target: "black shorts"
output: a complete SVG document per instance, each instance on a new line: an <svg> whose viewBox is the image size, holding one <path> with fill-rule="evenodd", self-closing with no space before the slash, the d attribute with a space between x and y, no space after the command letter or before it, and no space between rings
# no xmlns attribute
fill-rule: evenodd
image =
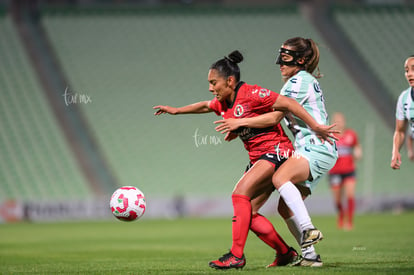
<svg viewBox="0 0 414 275"><path fill-rule="evenodd" d="M259 158L259 160L264 160L268 161L274 165L275 171L288 159L286 158L273 153L266 153ZM252 161L251 163L250 161L245 170L245 173L250 170L250 169L253 165Z"/></svg>
<svg viewBox="0 0 414 275"><path fill-rule="evenodd" d="M354 170L353 172L342 174L329 174L329 182L331 186L337 186L341 184L342 184L343 181L348 178L352 178L356 176L356 174Z"/></svg>

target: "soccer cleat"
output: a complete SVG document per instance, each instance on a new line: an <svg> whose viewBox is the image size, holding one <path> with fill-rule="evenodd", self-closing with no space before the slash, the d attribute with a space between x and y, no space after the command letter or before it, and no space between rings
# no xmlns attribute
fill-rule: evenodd
<svg viewBox="0 0 414 275"><path fill-rule="evenodd" d="M322 232L315 228L311 229L308 229L304 231L303 231L301 247L304 248L317 243L321 240L323 239L323 237Z"/></svg>
<svg viewBox="0 0 414 275"><path fill-rule="evenodd" d="M321 267L323 264L322 259L321 261L320 255L317 255L316 258L312 259L313 258L305 258L307 257L302 258L300 262L299 262L294 266L299 266L316 267Z"/></svg>
<svg viewBox="0 0 414 275"><path fill-rule="evenodd" d="M287 253L280 255L276 255L274 262L268 265L267 268L272 267L280 266L293 265L297 264L300 260L300 257L294 248L290 247Z"/></svg>
<svg viewBox="0 0 414 275"><path fill-rule="evenodd" d="M240 258L238 258L235 256L230 252L221 257L217 260L209 262L209 266L216 269L229 269L234 268L239 269L237 268L242 268L245 266L246 262L244 255Z"/></svg>

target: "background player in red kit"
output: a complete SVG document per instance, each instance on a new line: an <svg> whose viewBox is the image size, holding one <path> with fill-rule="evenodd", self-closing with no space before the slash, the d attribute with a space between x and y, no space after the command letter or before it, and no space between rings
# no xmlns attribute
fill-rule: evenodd
<svg viewBox="0 0 414 275"><path fill-rule="evenodd" d="M338 139L336 143L338 151L338 158L336 164L329 172L329 179L330 185L334 199L338 214L338 218L337 222L338 228L352 229L353 225L353 216L355 208L355 186L356 182L355 173L355 160L359 160L362 156L362 150L358 141L358 137L355 131L349 128L346 128L346 120L343 114L339 112L333 114L333 121L336 125L335 128L340 132L335 134ZM346 210L343 203L344 195L347 202L347 208Z"/></svg>
<svg viewBox="0 0 414 275"><path fill-rule="evenodd" d="M249 229L256 233L264 242L277 250L277 257L271 266L280 265L286 265L296 257L297 253L284 242L277 233L272 224L263 216L257 213L259 209L266 201L274 189L270 179L274 172L286 159L292 152L293 148L291 142L283 131L281 124L265 128L253 128L243 127L234 132L228 134L225 139L230 140L236 135L241 138L249 154L250 162L248 168L233 190L232 197L234 212L232 227L232 237L233 241L231 251L217 260L209 263L211 267L220 269L237 268L242 268L246 262L243 252ZM318 124L296 101L256 85L250 85L240 81L240 70L237 64L243 60L243 56L238 51L234 51L229 56L219 60L211 66L208 74L209 90L216 97L212 100L200 102L178 108L167 106L154 106L156 116L165 113L174 114L205 113L213 111L224 118L241 118L252 117L272 111L276 108L280 111L280 119L284 116L283 112L288 111L303 119L307 124L324 138L331 137L332 127Z"/></svg>

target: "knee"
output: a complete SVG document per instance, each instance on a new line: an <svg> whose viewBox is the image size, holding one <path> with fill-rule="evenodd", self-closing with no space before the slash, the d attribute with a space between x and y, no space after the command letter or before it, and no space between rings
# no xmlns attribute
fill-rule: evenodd
<svg viewBox="0 0 414 275"><path fill-rule="evenodd" d="M276 174L274 174L272 178L272 182L274 186L278 191L279 189L284 183L284 182L281 178L281 177Z"/></svg>

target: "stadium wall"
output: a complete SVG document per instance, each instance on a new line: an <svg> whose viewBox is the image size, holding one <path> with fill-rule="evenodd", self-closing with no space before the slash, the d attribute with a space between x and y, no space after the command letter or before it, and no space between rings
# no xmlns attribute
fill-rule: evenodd
<svg viewBox="0 0 414 275"><path fill-rule="evenodd" d="M332 53L335 49L328 48L316 29L306 20L295 6L282 7L255 9L224 8L220 9L187 8L119 10L58 10L42 12L41 22L73 94L90 98L90 102L72 101L83 113L98 146L120 185L135 185L145 192L148 202L147 217L202 216L231 215L230 191L243 172L248 159L240 140L228 143L214 129L213 121L219 118L211 114L199 115L154 117L152 106L160 104L179 106L210 98L206 78L209 65L234 49L241 49L246 59L241 65L243 81L256 83L276 91L283 85L274 63L277 48L289 37L302 36L314 38L321 46L321 70L326 76L320 81L326 97L329 112L342 111L348 118L349 125L358 131L364 151L364 158L358 165L357 210L362 211L374 211L409 205L414 190L410 182L409 163L405 155L403 160L407 168L397 172L389 168L392 134ZM56 213L76 213L78 208L72 205L84 205L75 197L50 201L44 207L39 201L45 199L36 196L19 199L18 194L7 191L0 200L16 207L7 212L23 213L20 217L33 220L46 219L48 215L60 219ZM334 209L326 179L320 182L315 194L307 201L312 213L333 213ZM88 199L105 209L110 193L101 198L89 195ZM276 194L263 211L274 214ZM402 62L391 57L386 62L396 64ZM228 29L235 31L228 36ZM30 186L32 182L20 182ZM394 75L403 75L397 70ZM60 217L74 217L67 214ZM3 175L9 172L2 169Z"/></svg>

